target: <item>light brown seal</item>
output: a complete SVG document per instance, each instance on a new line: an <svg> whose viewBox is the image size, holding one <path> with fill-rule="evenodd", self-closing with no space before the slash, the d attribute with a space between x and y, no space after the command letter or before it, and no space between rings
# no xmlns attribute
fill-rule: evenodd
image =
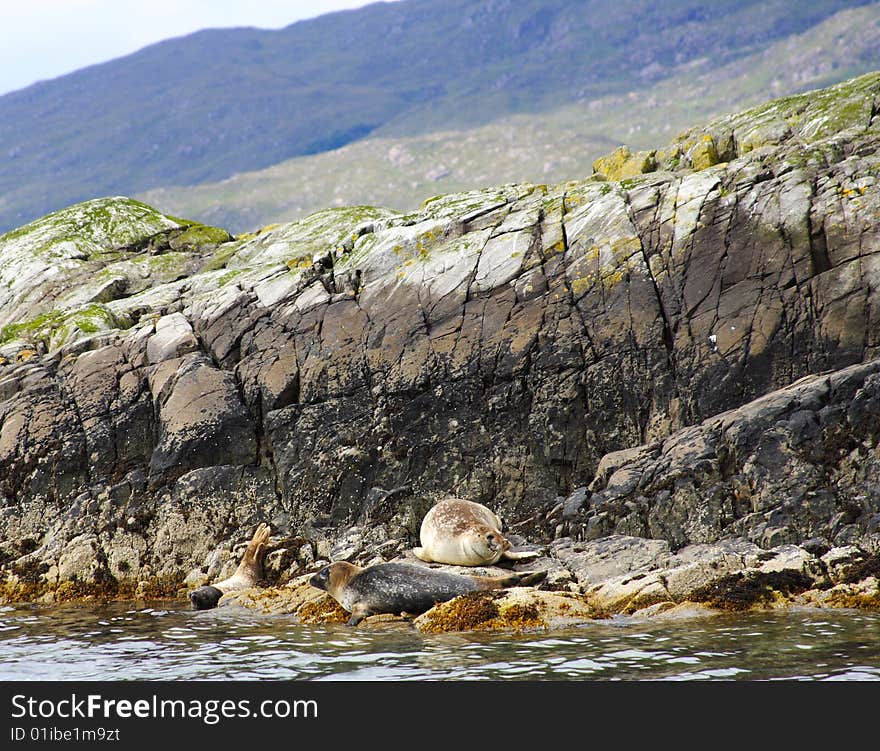
<svg viewBox="0 0 880 751"><path fill-rule="evenodd" d="M367 616L381 613L418 614L427 611L436 604L470 592L533 584L546 577L546 571L532 572L499 577L466 576L444 572L418 565L402 563L383 563L363 568L344 561L339 561L327 565L311 577L309 582L312 586L327 591L351 616L348 625L356 625Z"/></svg>
<svg viewBox="0 0 880 751"><path fill-rule="evenodd" d="M270 529L268 525L260 523L254 533L236 570L231 577L211 585L204 585L188 594L194 610L210 609L216 606L223 594L230 592L255 586L263 577L263 562L270 537Z"/></svg>
<svg viewBox="0 0 880 751"><path fill-rule="evenodd" d="M502 559L521 560L537 557L537 552L513 552L509 540L501 533L502 523L498 516L484 505L458 498L449 498L440 501L429 510L423 519L420 530L421 547L413 548L414 555L423 561L465 566L491 565Z"/></svg>

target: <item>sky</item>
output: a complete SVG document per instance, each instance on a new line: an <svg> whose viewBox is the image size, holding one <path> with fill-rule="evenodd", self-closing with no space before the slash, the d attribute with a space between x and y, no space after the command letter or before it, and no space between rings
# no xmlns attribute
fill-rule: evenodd
<svg viewBox="0 0 880 751"><path fill-rule="evenodd" d="M0 47L0 95L29 85L39 80L50 79L83 67L129 54L149 44L206 28L249 26L276 30L299 20L338 10L360 7L370 3L363 0L0 0L0 28L3 32Z"/></svg>

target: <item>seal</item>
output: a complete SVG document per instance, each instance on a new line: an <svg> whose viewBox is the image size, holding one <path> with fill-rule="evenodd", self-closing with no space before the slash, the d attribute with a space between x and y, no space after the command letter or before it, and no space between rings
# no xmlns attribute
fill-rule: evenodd
<svg viewBox="0 0 880 751"><path fill-rule="evenodd" d="M545 578L547 571L520 573L497 577L466 576L436 570L419 565L403 563L382 563L363 568L345 561L337 561L324 567L309 579L309 585L328 592L351 616L348 622L352 627L368 616L381 613L418 614L427 611L436 604L471 592L534 584Z"/></svg>
<svg viewBox="0 0 880 751"><path fill-rule="evenodd" d="M422 561L465 566L491 565L502 559L515 560L524 560L537 557L540 553L527 551L516 552L511 550L511 542L501 533L502 523L498 516L484 505L458 498L447 498L434 505L423 518L420 530L421 547L414 547L413 554Z"/></svg>
<svg viewBox="0 0 880 751"><path fill-rule="evenodd" d="M263 561L270 536L270 530L267 524L260 523L254 533L234 574L230 577L212 585L204 585L189 593L189 598L194 610L210 609L216 607L221 597L228 592L244 589L257 585L263 575Z"/></svg>

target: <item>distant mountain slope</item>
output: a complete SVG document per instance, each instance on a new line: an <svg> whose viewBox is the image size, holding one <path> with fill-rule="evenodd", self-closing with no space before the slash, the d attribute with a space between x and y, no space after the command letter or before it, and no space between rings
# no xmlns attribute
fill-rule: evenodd
<svg viewBox="0 0 880 751"><path fill-rule="evenodd" d="M246 29L205 31L154 45L138 53L0 97L0 229L11 227L72 202L108 193L131 193L166 184L190 185L272 165L288 158L332 149L381 129L394 136L431 132L439 127L476 126L513 113L542 111L578 100L590 100L623 90L650 86L684 64L721 65L756 52L775 41L805 30L842 9L870 4L862 0L722 0L708 4L694 0L670 0L661 4L646 0L407 0L392 4L377 3L356 11L330 14L276 31Z"/></svg>
<svg viewBox="0 0 880 751"><path fill-rule="evenodd" d="M674 134L687 126L754 105L765 99L820 87L880 68L880 4L842 11L798 35L790 35L753 53L721 66L707 60L690 62L647 90L629 91L565 106L535 115L519 113L467 131L446 130L407 137L372 136L329 152L291 159L262 170L241 173L225 180L196 186L156 188L137 197L174 215L189 216L242 233L272 223L295 220L326 206L379 205L405 211L414 209L430 196L513 182L555 183L589 176L594 160L624 142L634 149L648 149L668 142Z"/></svg>

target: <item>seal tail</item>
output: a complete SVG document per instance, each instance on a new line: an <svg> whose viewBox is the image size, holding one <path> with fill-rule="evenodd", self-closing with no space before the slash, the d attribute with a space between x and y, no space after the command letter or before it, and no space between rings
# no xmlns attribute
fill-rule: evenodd
<svg viewBox="0 0 880 751"><path fill-rule="evenodd" d="M546 570L540 570L542 571L524 572L518 575L520 579L519 584L521 586L533 586L545 580L549 571Z"/></svg>

